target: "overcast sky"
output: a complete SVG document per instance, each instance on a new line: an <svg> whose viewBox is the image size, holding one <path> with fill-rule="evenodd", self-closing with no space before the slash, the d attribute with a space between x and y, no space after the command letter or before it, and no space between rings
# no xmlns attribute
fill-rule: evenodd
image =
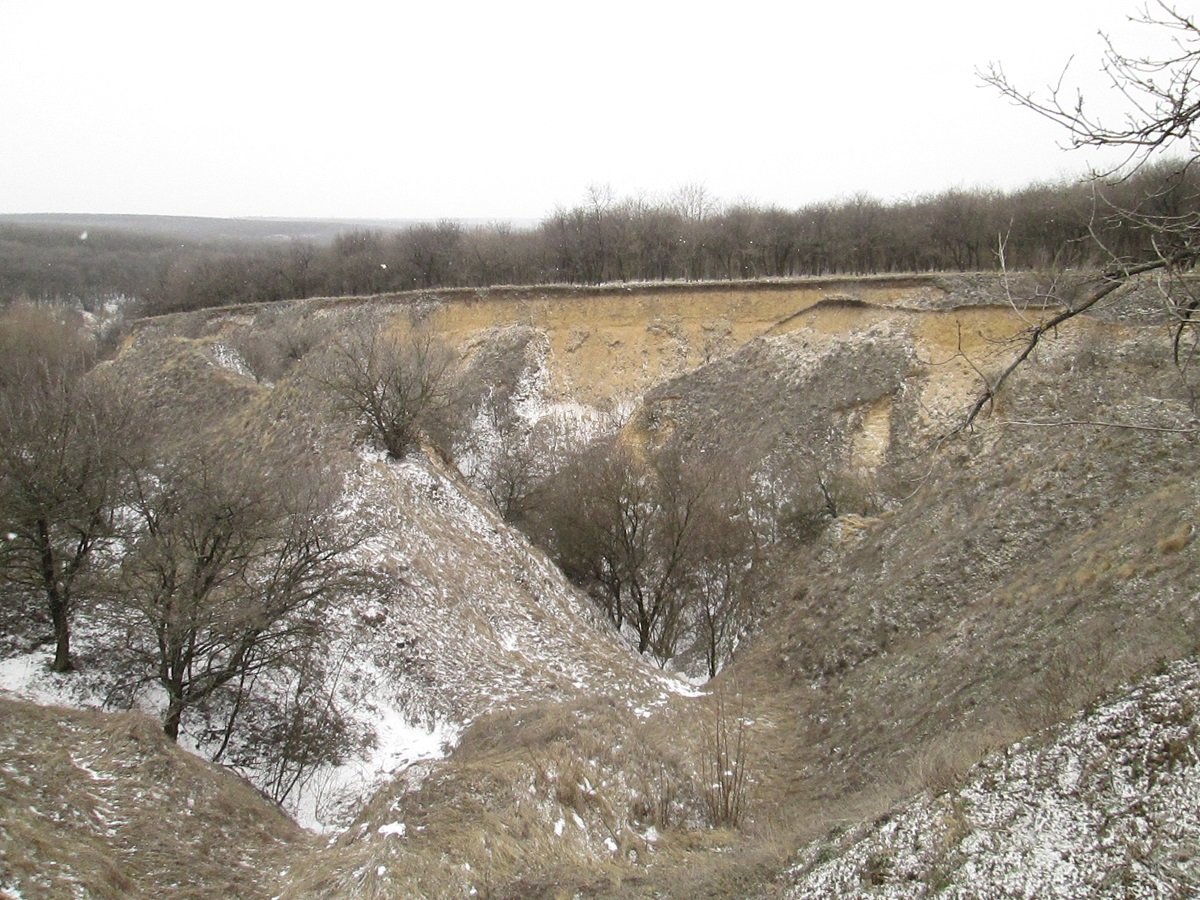
<svg viewBox="0 0 1200 900"><path fill-rule="evenodd" d="M862 0L855 2L655 2L451 2L168 2L0 0L0 212L148 213L215 216L536 218L581 200L589 184L608 185L618 194L661 195L684 183L702 183L715 197L794 206L863 191L888 200L962 186L1015 187L1033 180L1080 175L1090 160L1063 150L1055 127L981 86L976 70L1000 60L1016 82L1039 88L1056 79L1066 60L1100 103L1111 93L1097 78L1101 29L1119 40L1142 44L1154 34L1124 21L1138 6L1126 0L1005 0L993 3Z"/></svg>

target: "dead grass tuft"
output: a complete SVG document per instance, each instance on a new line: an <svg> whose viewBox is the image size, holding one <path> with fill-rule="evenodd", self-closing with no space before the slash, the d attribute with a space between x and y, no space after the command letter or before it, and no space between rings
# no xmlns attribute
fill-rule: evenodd
<svg viewBox="0 0 1200 900"><path fill-rule="evenodd" d="M1180 552L1190 544L1194 533L1194 526L1188 522L1180 525L1174 533L1158 541L1157 546L1158 552L1163 555L1168 555Z"/></svg>
<svg viewBox="0 0 1200 900"><path fill-rule="evenodd" d="M942 736L926 744L918 753L912 765L912 777L920 789L935 797L949 793L961 785L969 772L979 761L998 749L1011 743L1022 736L1022 729L1014 724L1006 725L998 724L978 731L959 732Z"/></svg>

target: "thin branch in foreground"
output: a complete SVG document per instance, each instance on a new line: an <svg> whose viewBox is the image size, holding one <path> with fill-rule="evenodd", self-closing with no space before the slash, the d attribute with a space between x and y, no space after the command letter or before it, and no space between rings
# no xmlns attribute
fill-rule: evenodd
<svg viewBox="0 0 1200 900"><path fill-rule="evenodd" d="M1105 420L1029 420L1008 419L995 421L997 425L1006 426L1049 427L1060 427L1083 426L1113 428L1163 433L1186 434L1200 434L1200 426L1195 425L1187 427L1169 426L1163 426L1144 423L1111 421Z"/></svg>
<svg viewBox="0 0 1200 900"><path fill-rule="evenodd" d="M993 382L987 385L964 419L953 431L957 433L970 429L984 408L993 404L1000 390L1010 377L1029 357L1039 345L1044 335L1055 330L1058 326L1087 311L1137 275L1191 261L1194 254L1186 251L1173 257L1153 259L1139 264L1121 267L1104 273L1102 282L1081 304L1069 306L1047 320L1027 330L1024 346L1018 354Z"/></svg>

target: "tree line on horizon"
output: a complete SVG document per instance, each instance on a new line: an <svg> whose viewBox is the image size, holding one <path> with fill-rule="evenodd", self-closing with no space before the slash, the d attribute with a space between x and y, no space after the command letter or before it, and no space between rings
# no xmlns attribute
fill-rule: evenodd
<svg viewBox="0 0 1200 900"><path fill-rule="evenodd" d="M863 194L793 209L744 203L721 204L701 186L685 186L664 199L619 198L606 188L590 188L581 204L555 210L534 228L518 228L505 223L469 227L448 219L391 232L362 228L342 233L329 242L181 242L147 235L101 232L84 237L71 231L12 225L0 228L0 300L68 301L86 306L116 296L134 300L138 313L150 315L233 304L436 288L684 280L729 280L855 274L1024 269L1095 265L1146 254L1153 236L1124 213L1134 209L1144 218L1185 216L1199 209L1200 179L1190 167L1169 160L1114 182L1037 183L1015 191L956 189L914 199L885 202Z"/></svg>

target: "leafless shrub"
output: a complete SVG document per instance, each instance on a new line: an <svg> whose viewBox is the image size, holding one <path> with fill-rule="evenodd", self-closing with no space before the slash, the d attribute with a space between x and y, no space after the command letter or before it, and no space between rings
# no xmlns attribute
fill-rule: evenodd
<svg viewBox="0 0 1200 900"><path fill-rule="evenodd" d="M666 829L679 824L681 811L683 806L678 778L664 763L660 762L652 775L644 778L632 807L633 813L643 821L653 823L656 827Z"/></svg>
<svg viewBox="0 0 1200 900"><path fill-rule="evenodd" d="M359 589L361 580L344 559L356 541L334 517L335 485L323 478L319 470L250 456L233 456L212 446L172 453L131 473L134 486L126 517L126 545L110 607L114 626L124 634L132 681L155 682L168 696L163 731L176 740L184 712L207 702L214 693L283 666L317 642L322 630L321 613L339 593Z"/></svg>
<svg viewBox="0 0 1200 900"><path fill-rule="evenodd" d="M560 471L546 488L545 518L536 524L540 538L572 580L587 589L618 630L628 623L636 632L639 653L652 653L663 664L674 655L688 623L685 614L690 565L696 551L697 522L704 497L711 487L710 472L699 478L686 471L677 455L663 454L651 458L619 440L595 442Z"/></svg>
<svg viewBox="0 0 1200 900"><path fill-rule="evenodd" d="M701 762L702 796L710 824L714 827L737 828L742 824L746 810L748 786L748 725L741 697L735 693L732 704L723 685L711 697L707 716L701 727Z"/></svg>
<svg viewBox="0 0 1200 900"><path fill-rule="evenodd" d="M203 710L207 725L199 740L214 762L224 762L244 771L254 771L256 784L273 800L280 805L309 784L320 767L339 763L364 740L338 696L339 665L329 654L333 636L327 625L309 646L300 648L264 680L255 675L244 677Z"/></svg>
<svg viewBox="0 0 1200 900"><path fill-rule="evenodd" d="M308 354L330 339L330 327L327 322L288 307L259 314L254 325L240 328L226 338L226 342L238 352L247 367L259 382L276 382L285 376Z"/></svg>
<svg viewBox="0 0 1200 900"><path fill-rule="evenodd" d="M439 415L449 404L449 371L452 360L451 352L428 331L414 329L401 336L373 323L367 323L352 330L337 341L332 348L329 370L319 378L343 410L356 418L363 436L377 443L394 459L401 459L419 443L422 431L436 424Z"/></svg>
<svg viewBox="0 0 1200 900"><path fill-rule="evenodd" d="M491 392L481 402L474 428L463 430L469 434L461 450L471 464L462 467L464 475L485 492L503 518L510 523L522 522L535 502L535 489L547 472L548 464L543 430L528 423L513 411L507 396L499 392Z"/></svg>
<svg viewBox="0 0 1200 900"><path fill-rule="evenodd" d="M1065 716L1096 700L1113 677L1108 670L1122 664L1115 653L1103 654L1097 651L1065 646L1043 664L1025 697L1012 716L1026 732L1036 731L1058 722Z"/></svg>

